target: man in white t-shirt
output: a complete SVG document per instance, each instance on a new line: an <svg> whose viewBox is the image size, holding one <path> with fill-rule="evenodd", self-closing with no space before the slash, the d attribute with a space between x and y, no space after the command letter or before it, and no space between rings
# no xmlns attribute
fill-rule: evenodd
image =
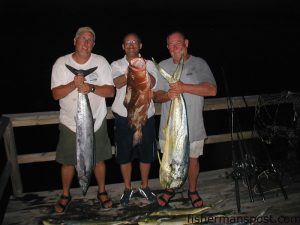
<svg viewBox="0 0 300 225"><path fill-rule="evenodd" d="M128 33L123 40L122 47L125 52L125 57L111 63L114 84L117 89L116 96L112 106L112 110L115 117L115 136L116 156L116 160L120 167L124 182L125 187L123 195L121 196L120 203L125 206L129 204L130 199L134 191L131 185L132 161L137 158L139 160L139 164L141 176L141 185L139 189L140 194L146 198L151 202L156 201L156 197L148 186L148 178L151 166L154 159L156 148L156 143L155 120L154 118L155 110L152 98L147 113L148 117L145 125L142 129L143 137L142 143L134 147L133 146L133 131L128 124L127 114L127 110L124 105L124 99L126 94L127 80L126 71L127 71L130 60L141 56L139 52L142 47L141 41L138 35L134 33ZM146 60L146 69L150 77L151 82L150 86L154 89L158 72L151 60Z"/></svg>
<svg viewBox="0 0 300 225"><path fill-rule="evenodd" d="M75 52L66 55L58 58L52 68L51 87L54 100L59 100L60 109L60 113L59 117L60 121L59 127L60 131L56 154L56 161L61 164L61 171L63 192L55 206L56 213L63 213L71 200L70 187L75 173L76 157L76 125L75 118L77 111L78 92L89 95L88 96L94 121L95 149L95 158L96 164L94 172L98 185L98 190L97 197L103 208L112 208L112 203L105 189L105 160L112 158L111 145L107 132L106 118L107 108L105 98L114 96L114 89L110 65L104 57L91 53L95 44L95 32L89 27L82 27L77 30L74 40ZM66 64L78 70L87 70L91 68L98 67L95 71L85 77L83 76L75 76L66 66Z"/></svg>

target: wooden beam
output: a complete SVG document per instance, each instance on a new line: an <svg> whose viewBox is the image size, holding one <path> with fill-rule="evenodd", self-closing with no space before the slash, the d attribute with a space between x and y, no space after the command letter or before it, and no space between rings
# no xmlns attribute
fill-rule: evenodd
<svg viewBox="0 0 300 225"><path fill-rule="evenodd" d="M18 155L17 160L19 164L22 164L39 162L54 161L56 155L55 150L51 152L40 153L24 154ZM209 144L227 142L231 141L231 134L227 133L228 134L222 134L207 136L209 137L205 140L205 144ZM244 140L244 139L248 139L257 138L257 135L251 131L245 131L240 133L240 137ZM234 141L238 140L237 135L237 133L234 133L233 136ZM112 146L112 154L115 154L115 146ZM157 146L158 150L160 148L158 144Z"/></svg>
<svg viewBox="0 0 300 225"><path fill-rule="evenodd" d="M29 113L7 114L3 116L9 117L12 123L13 127L36 126L40 125L59 124L59 111L50 111L48 112L39 112ZM225 96L225 98L205 98L204 111L218 110L227 109L228 107L228 100ZM235 108L253 107L257 104L258 94L253 96L247 96L231 97L231 99ZM161 115L161 103L155 103L155 115ZM106 119L114 119L111 109L111 107L107 107L107 112Z"/></svg>

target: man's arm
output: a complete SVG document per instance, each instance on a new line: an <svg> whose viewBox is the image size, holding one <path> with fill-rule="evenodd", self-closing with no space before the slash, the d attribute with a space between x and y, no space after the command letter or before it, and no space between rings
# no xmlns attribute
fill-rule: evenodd
<svg viewBox="0 0 300 225"><path fill-rule="evenodd" d="M54 100L58 100L63 98L66 97L66 96L77 88L79 88L83 85L84 85L85 78L82 76L77 75L79 76L74 76L74 80L70 82L67 84L58 86L52 89L52 95L54 99Z"/></svg>
<svg viewBox="0 0 300 225"><path fill-rule="evenodd" d="M148 73L150 78L150 87L151 89L155 86L156 82L156 80L154 76L152 74Z"/></svg>
<svg viewBox="0 0 300 225"><path fill-rule="evenodd" d="M169 92L165 92L165 91L160 90L158 91L153 92L153 101L157 103L163 103L171 100L170 95L169 97Z"/></svg>
<svg viewBox="0 0 300 225"><path fill-rule="evenodd" d="M95 88L94 94L104 97L113 97L115 93L115 90L113 85L105 85L97 86L99 85L94 85L94 89ZM90 92L91 90L93 85L90 85Z"/></svg>
<svg viewBox="0 0 300 225"><path fill-rule="evenodd" d="M169 101L175 98L180 94L184 93L188 93L200 96L216 96L217 92L217 86L213 84L205 82L204 83L196 84L186 84L180 81L177 82L172 84L170 84L170 88L168 92L167 92L160 90L153 93L153 98L154 102L161 103Z"/></svg>
<svg viewBox="0 0 300 225"><path fill-rule="evenodd" d="M183 81L178 81L178 82L171 84L170 83L170 88L169 92L171 92L178 95L182 93L188 93L200 96L216 96L217 92L217 86L213 84L206 82L205 82L198 84L188 84L181 82Z"/></svg>
<svg viewBox="0 0 300 225"><path fill-rule="evenodd" d="M76 89L74 81L71 81L71 82L65 85L61 85L56 87L52 89L52 95L54 99L54 100L58 100L63 98Z"/></svg>
<svg viewBox="0 0 300 225"><path fill-rule="evenodd" d="M113 82L116 88L119 89L126 85L127 83L127 78L126 74L122 74L124 75L121 75L113 79Z"/></svg>
<svg viewBox="0 0 300 225"><path fill-rule="evenodd" d="M52 94L54 99L57 100L61 99L65 97L77 88L79 93L80 92L84 94L87 94L92 91L93 87L95 88L94 94L104 97L113 97L115 93L115 90L113 85L100 85L102 86L85 83L81 83L76 80L75 82L75 78L78 79L81 76L75 76L74 80L69 83L65 85L61 85L52 89Z"/></svg>

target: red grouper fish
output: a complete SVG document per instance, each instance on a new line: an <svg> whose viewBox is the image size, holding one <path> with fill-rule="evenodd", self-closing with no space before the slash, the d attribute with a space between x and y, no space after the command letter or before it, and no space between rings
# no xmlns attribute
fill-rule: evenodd
<svg viewBox="0 0 300 225"><path fill-rule="evenodd" d="M149 74L146 69L146 62L143 58L139 57L131 60L129 63L127 75L127 86L126 93L124 101L124 106L126 107L127 111L128 125L134 130L133 141L133 146L142 143L143 136L142 135L142 128L145 124L147 119L147 114L151 99L150 80Z"/></svg>

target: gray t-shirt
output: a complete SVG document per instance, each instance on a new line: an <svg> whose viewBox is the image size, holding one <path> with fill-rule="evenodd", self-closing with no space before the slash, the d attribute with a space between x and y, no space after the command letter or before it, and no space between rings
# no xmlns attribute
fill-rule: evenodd
<svg viewBox="0 0 300 225"><path fill-rule="evenodd" d="M184 93L183 96L185 100L188 119L189 137L190 142L202 140L207 137L204 125L203 118L203 113L204 97L187 93ZM200 84L198 83L208 82L212 84L216 84L215 79L206 61L201 58L190 55L189 59L184 62L184 65L180 80L185 83L194 84ZM166 125L170 104L171 101L169 101L161 104L161 114L159 134L159 139L166 140L162 131L166 126ZM165 71L171 75L174 73L178 64L174 64L172 58L170 58L160 62L159 64ZM160 75L158 77L157 84L154 91L162 90L167 92L169 89L169 85L167 81Z"/></svg>

